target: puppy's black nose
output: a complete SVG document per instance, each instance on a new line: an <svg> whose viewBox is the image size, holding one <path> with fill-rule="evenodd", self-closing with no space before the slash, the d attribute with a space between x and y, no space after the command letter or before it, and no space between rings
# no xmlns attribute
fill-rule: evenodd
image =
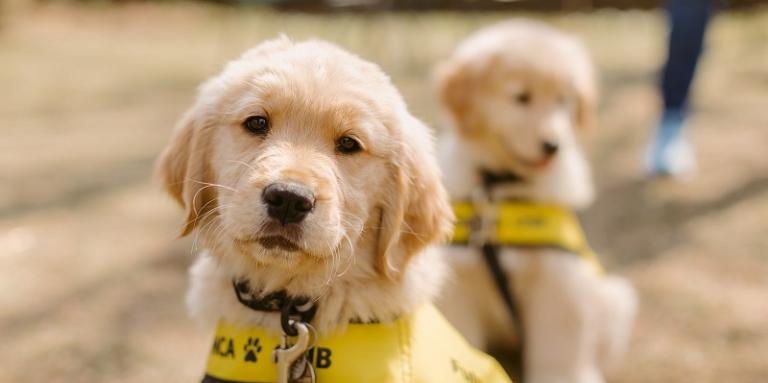
<svg viewBox="0 0 768 383"><path fill-rule="evenodd" d="M275 183L269 185L263 190L262 199L267 206L269 216L285 225L286 224L301 222L314 207L315 199L313 193L307 188L298 184Z"/></svg>
<svg viewBox="0 0 768 383"><path fill-rule="evenodd" d="M559 145L555 142L548 141L544 141L542 144L542 150L545 155L550 157L555 155L558 151L559 149Z"/></svg>

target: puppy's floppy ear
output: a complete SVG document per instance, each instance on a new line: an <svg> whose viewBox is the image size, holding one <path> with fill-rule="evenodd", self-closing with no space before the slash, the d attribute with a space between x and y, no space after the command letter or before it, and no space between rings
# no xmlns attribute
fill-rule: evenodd
<svg viewBox="0 0 768 383"><path fill-rule="evenodd" d="M193 107L182 118L177 125L172 135L171 140L160 156L156 163L156 173L164 184L166 191L183 207L187 209L187 219L180 236L188 235L195 227L201 223L203 217L208 218L208 213L215 208L217 195L215 188L210 186L214 179L209 162L209 141L207 137L206 121L201 116L197 108Z"/></svg>
<svg viewBox="0 0 768 383"><path fill-rule="evenodd" d="M435 69L433 75L433 80L439 100L447 110L453 120L455 127L463 133L467 134L473 125L471 113L471 104L473 88L472 85L473 81L469 66L456 60L450 60L440 63Z"/></svg>
<svg viewBox="0 0 768 383"><path fill-rule="evenodd" d="M584 130L593 126L595 122L598 94L598 87L596 77L595 69L589 58L587 53L584 53L585 56L583 65L576 67L580 69L574 76L575 80L574 85L576 97L575 114L575 122L576 126Z"/></svg>
<svg viewBox="0 0 768 383"><path fill-rule="evenodd" d="M447 194L440 180L440 172L433 154L433 144L428 128L415 118L409 116L409 122L405 129L398 152L391 164L391 181L395 186L387 195L388 199L382 209L378 243L378 252L376 263L377 270L390 279L395 280L401 276L409 260L429 245L446 239L451 231L454 217Z"/></svg>

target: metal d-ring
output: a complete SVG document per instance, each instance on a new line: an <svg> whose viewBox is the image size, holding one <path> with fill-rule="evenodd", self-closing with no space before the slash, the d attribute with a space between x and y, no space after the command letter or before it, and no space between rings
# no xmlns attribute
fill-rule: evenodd
<svg viewBox="0 0 768 383"><path fill-rule="evenodd" d="M317 306L311 300L300 300L300 301L288 299L281 308L280 322L283 332L287 335L292 337L297 335L297 331L291 324L292 321L308 323L313 319Z"/></svg>

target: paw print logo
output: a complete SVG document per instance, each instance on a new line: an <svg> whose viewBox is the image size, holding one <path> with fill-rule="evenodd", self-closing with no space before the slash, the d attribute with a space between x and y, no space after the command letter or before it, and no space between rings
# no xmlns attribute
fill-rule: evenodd
<svg viewBox="0 0 768 383"><path fill-rule="evenodd" d="M253 362L253 363L257 362L257 354L261 352L262 348L260 344L259 338L251 338L249 337L247 342L244 346L245 355L244 360L246 362Z"/></svg>

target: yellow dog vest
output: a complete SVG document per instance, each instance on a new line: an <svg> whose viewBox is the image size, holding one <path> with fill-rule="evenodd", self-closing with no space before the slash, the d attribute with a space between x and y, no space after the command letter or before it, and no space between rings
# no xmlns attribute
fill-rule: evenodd
<svg viewBox="0 0 768 383"><path fill-rule="evenodd" d="M466 341L433 306L427 305L413 314L390 323L350 324L344 333L320 338L309 351L308 357L316 371L318 383L355 383L359 382L384 383L497 383L512 382L495 359L471 347ZM276 366L271 359L271 353L279 343L279 337L258 327L241 327L221 320L216 331L215 340L208 361L205 381L212 382L263 383L276 381Z"/></svg>
<svg viewBox="0 0 768 383"><path fill-rule="evenodd" d="M596 272L602 273L602 268L596 255L589 246L577 217L571 211L556 205L551 205L522 202L503 202L492 205L492 211L495 217L495 224L486 235L489 242L500 246L558 248L579 255L594 268ZM470 202L458 202L453 205L457 221L452 242L456 244L468 244L476 227L474 223L480 219L478 209Z"/></svg>

